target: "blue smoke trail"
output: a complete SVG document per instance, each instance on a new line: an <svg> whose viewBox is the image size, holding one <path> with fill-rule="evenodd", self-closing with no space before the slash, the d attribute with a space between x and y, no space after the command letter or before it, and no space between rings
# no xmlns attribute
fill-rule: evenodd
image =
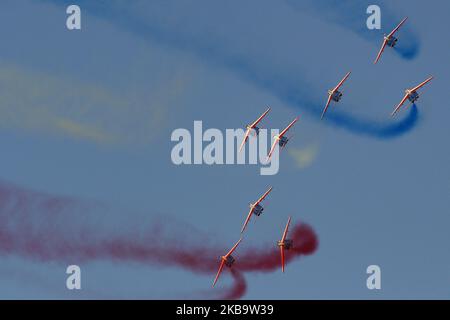
<svg viewBox="0 0 450 320"><path fill-rule="evenodd" d="M377 46L381 46L383 39L383 33L387 34L392 31L405 16L398 16L389 11L381 1L375 3L371 0L323 0L319 1L315 0L284 0L293 8L302 12L310 12L319 18L333 23L350 30L359 36L373 43ZM420 46L418 38L411 29L411 22L408 21L396 32L396 38L398 34L398 41L395 52L399 54L402 58L409 60L415 58L419 52ZM377 4L381 10L381 22L382 30L369 30L366 25L366 19L370 16L365 12L370 4Z"/></svg>
<svg viewBox="0 0 450 320"><path fill-rule="evenodd" d="M397 45L392 49L406 59L411 60L409 59L413 59L416 55L418 51L418 47L406 46L401 46L397 47Z"/></svg>
<svg viewBox="0 0 450 320"><path fill-rule="evenodd" d="M408 114L401 121L386 123L386 121L376 121L367 119L357 118L347 113L334 109L326 114L324 121L332 124L338 127L346 129L352 132L356 132L359 134L382 140L399 137L407 132L417 125L420 119L417 106L413 103ZM308 111L313 114L319 119L323 106L315 106L315 103L311 102L304 104L305 103L303 99L297 96L285 96L286 102L298 105L304 105L303 109ZM345 106L339 105L339 109L345 109Z"/></svg>
<svg viewBox="0 0 450 320"><path fill-rule="evenodd" d="M402 121L388 125L372 121L364 120L356 120L351 118L342 113L340 114L335 113L331 114L329 118L327 118L328 121L332 121L341 126L350 126L354 128L359 132L366 135L376 137L381 139L394 138L406 133L416 125L419 119L419 114L418 109L415 104L411 108L411 110L408 114Z"/></svg>
<svg viewBox="0 0 450 320"><path fill-rule="evenodd" d="M119 1L91 1L81 0L77 2L84 8L88 8L89 13L107 20L139 36L151 39L164 46L193 53L209 63L232 70L242 78L260 87L269 91L283 101L287 103L298 107L312 115L315 119L319 119L322 111L322 106L318 105L310 95L315 90L301 76L298 71L294 70L288 66L269 66L264 63L260 63L253 57L246 57L241 52L240 56L231 48L215 43L215 39L205 38L200 35L183 34L183 31L173 31L163 25L153 24L130 10L130 6L115 6ZM414 127L418 120L418 113L417 108L413 107L406 118L397 123L387 123L358 118L346 113L336 110L329 114L324 122L346 129L350 132L380 139L387 139L400 136ZM44 0L61 4L68 1Z"/></svg>

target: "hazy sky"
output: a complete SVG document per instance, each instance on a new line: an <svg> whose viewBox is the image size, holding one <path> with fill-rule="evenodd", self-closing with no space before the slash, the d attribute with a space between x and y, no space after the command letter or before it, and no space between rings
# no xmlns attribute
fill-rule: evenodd
<svg viewBox="0 0 450 320"><path fill-rule="evenodd" d="M249 224L241 249L275 243L289 215L312 226L320 239L317 252L288 264L286 272L246 273L247 289L244 299L450 298L449 212L450 162L447 91L450 83L448 58L450 51L446 21L450 3L438 1L425 5L420 1L377 2L382 9L382 30L365 29L367 2L297 1L76 1L82 9L82 30L69 31L66 27L66 1L2 1L0 8L0 144L2 148L0 180L35 192L102 204L90 213L71 211L64 221L53 222L44 211L29 209L31 228L47 224L61 234L80 224L99 237L142 229L157 217L174 224L172 237L200 238L204 237L226 249L236 241L250 201L255 201L270 184L274 187L263 214ZM166 298L191 297L191 293L210 289L214 274L196 274L182 269L106 259L79 262L36 259L21 252L0 250L0 298ZM280 172L274 176L259 176L259 165L174 165L170 159L172 130L182 127L192 131L194 120L202 120L204 128L240 128L271 105L272 110L263 125L268 128L282 128L296 116L302 117L293 129L294 137L281 155ZM416 116L411 110L401 111L394 120L389 115L404 95L404 89L415 86L431 74L436 78L420 90ZM384 35L406 16L410 17L398 33L398 49L387 48L377 66L372 65ZM319 116L326 101L326 90L333 87L351 69L341 102L330 107L324 121ZM70 293L65 287L65 265L81 265L83 290ZM366 289L366 268L373 263L382 267L382 290ZM218 288L232 284L225 273ZM17 229L16 240L27 236Z"/></svg>

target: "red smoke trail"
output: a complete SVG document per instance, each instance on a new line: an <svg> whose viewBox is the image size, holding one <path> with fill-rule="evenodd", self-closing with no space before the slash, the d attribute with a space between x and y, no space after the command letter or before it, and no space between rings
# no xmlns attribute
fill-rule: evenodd
<svg viewBox="0 0 450 320"><path fill-rule="evenodd" d="M240 260L236 262L236 266L239 261L239 270L246 271L255 271L268 272L276 269L280 269L280 252L274 240L274 243L270 245L266 245L264 249L254 249L246 251L241 260L241 255L239 256ZM318 243L317 238L313 230L309 225L303 224L297 224L292 227L291 228L289 236L287 237L293 239L293 246L290 250L286 250L285 262L288 263L301 255L306 255L311 254L316 250Z"/></svg>
<svg viewBox="0 0 450 320"><path fill-rule="evenodd" d="M142 223L133 226L128 223L116 222L116 227L107 231L101 215L112 210L98 204L79 201L72 198L50 196L14 187L8 184L0 183L0 253L20 255L43 261L80 262L104 259L115 261L133 261L148 264L179 267L198 273L216 274L219 262L218 257L229 249L218 246L206 246L205 243L211 243L210 239L203 240L197 245L179 232L164 233L166 226L163 222L150 225ZM280 253L274 242L258 249L253 248L236 252L236 262L231 271L233 285L220 291L219 287L205 294L206 298L215 297L225 299L234 299L242 297L246 291L246 283L242 273L258 271L266 272L280 269ZM297 224L292 227L290 234L295 246L286 253L286 264L297 257L313 253L317 246L317 238L312 228L304 224ZM105 221L111 220L115 215L108 214ZM127 216L122 213L121 217L129 223ZM197 233L187 232L191 236Z"/></svg>
<svg viewBox="0 0 450 320"><path fill-rule="evenodd" d="M242 297L245 293L247 287L245 279L241 273L235 269L230 269L234 280L234 284L231 290L230 290L224 294L221 298L224 299L238 299Z"/></svg>

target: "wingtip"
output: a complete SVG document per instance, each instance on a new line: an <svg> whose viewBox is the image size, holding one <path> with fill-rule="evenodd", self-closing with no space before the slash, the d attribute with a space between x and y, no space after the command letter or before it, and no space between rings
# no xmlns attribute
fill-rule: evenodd
<svg viewBox="0 0 450 320"><path fill-rule="evenodd" d="M239 149L239 154L241 152L245 143L246 142L242 142Z"/></svg>

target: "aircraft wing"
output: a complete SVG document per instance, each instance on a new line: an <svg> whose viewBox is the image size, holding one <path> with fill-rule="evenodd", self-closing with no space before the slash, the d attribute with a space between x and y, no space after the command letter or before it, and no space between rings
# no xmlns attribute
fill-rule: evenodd
<svg viewBox="0 0 450 320"><path fill-rule="evenodd" d="M252 207L251 207L247 217L245 221L241 230L241 233L243 233L250 219L254 209L254 208L253 204Z"/></svg>
<svg viewBox="0 0 450 320"><path fill-rule="evenodd" d="M256 121L251 124L251 126L252 128L256 126L267 114L271 109L270 106Z"/></svg>
<svg viewBox="0 0 450 320"><path fill-rule="evenodd" d="M433 79L432 75L431 77L430 77L415 87L411 89L411 91L415 91L420 88Z"/></svg>
<svg viewBox="0 0 450 320"><path fill-rule="evenodd" d="M255 205L258 204L264 200L271 191L274 188L270 187L258 200L255 204Z"/></svg>
<svg viewBox="0 0 450 320"><path fill-rule="evenodd" d="M380 58L386 46L387 42L387 41L388 40L384 39L381 47L374 62L374 64L376 64Z"/></svg>
<svg viewBox="0 0 450 320"><path fill-rule="evenodd" d="M330 95L329 95L326 105L323 111L321 116L321 120L322 120L328 108L331 101L332 96Z"/></svg>
<svg viewBox="0 0 450 320"><path fill-rule="evenodd" d="M247 140L251 131L251 129L247 129L245 133L244 138L240 146L239 151L241 151Z"/></svg>
<svg viewBox="0 0 450 320"><path fill-rule="evenodd" d="M390 32L392 33L389 33L387 37L389 38L390 37L396 32L407 19L407 17L406 17Z"/></svg>
<svg viewBox="0 0 450 320"><path fill-rule="evenodd" d="M270 159L278 143L278 139L275 139L273 143L271 148L267 157L267 162Z"/></svg>
<svg viewBox="0 0 450 320"><path fill-rule="evenodd" d="M282 272L284 272L285 260L285 256L284 247L282 246L280 246L281 262Z"/></svg>
<svg viewBox="0 0 450 320"><path fill-rule="evenodd" d="M408 94L406 94L394 110L391 114L391 116L394 116L400 108L404 103L408 97Z"/></svg>
<svg viewBox="0 0 450 320"><path fill-rule="evenodd" d="M225 263L226 262L222 259L217 273L213 283L213 287L214 287L224 267Z"/></svg>
<svg viewBox="0 0 450 320"><path fill-rule="evenodd" d="M230 255L232 254L239 244L241 242L242 238L241 237L238 241L230 250L224 257L226 258Z"/></svg>
<svg viewBox="0 0 450 320"><path fill-rule="evenodd" d="M294 124L298 121L299 117L297 117L279 134L279 137L282 137Z"/></svg>
<svg viewBox="0 0 450 320"><path fill-rule="evenodd" d="M289 217L285 228L283 234L281 241L282 241L283 243L286 238L289 227L291 221L291 217Z"/></svg>
<svg viewBox="0 0 450 320"><path fill-rule="evenodd" d="M349 76L351 72L348 72L344 77L332 91L334 92L335 91L339 89L340 87L345 81Z"/></svg>

